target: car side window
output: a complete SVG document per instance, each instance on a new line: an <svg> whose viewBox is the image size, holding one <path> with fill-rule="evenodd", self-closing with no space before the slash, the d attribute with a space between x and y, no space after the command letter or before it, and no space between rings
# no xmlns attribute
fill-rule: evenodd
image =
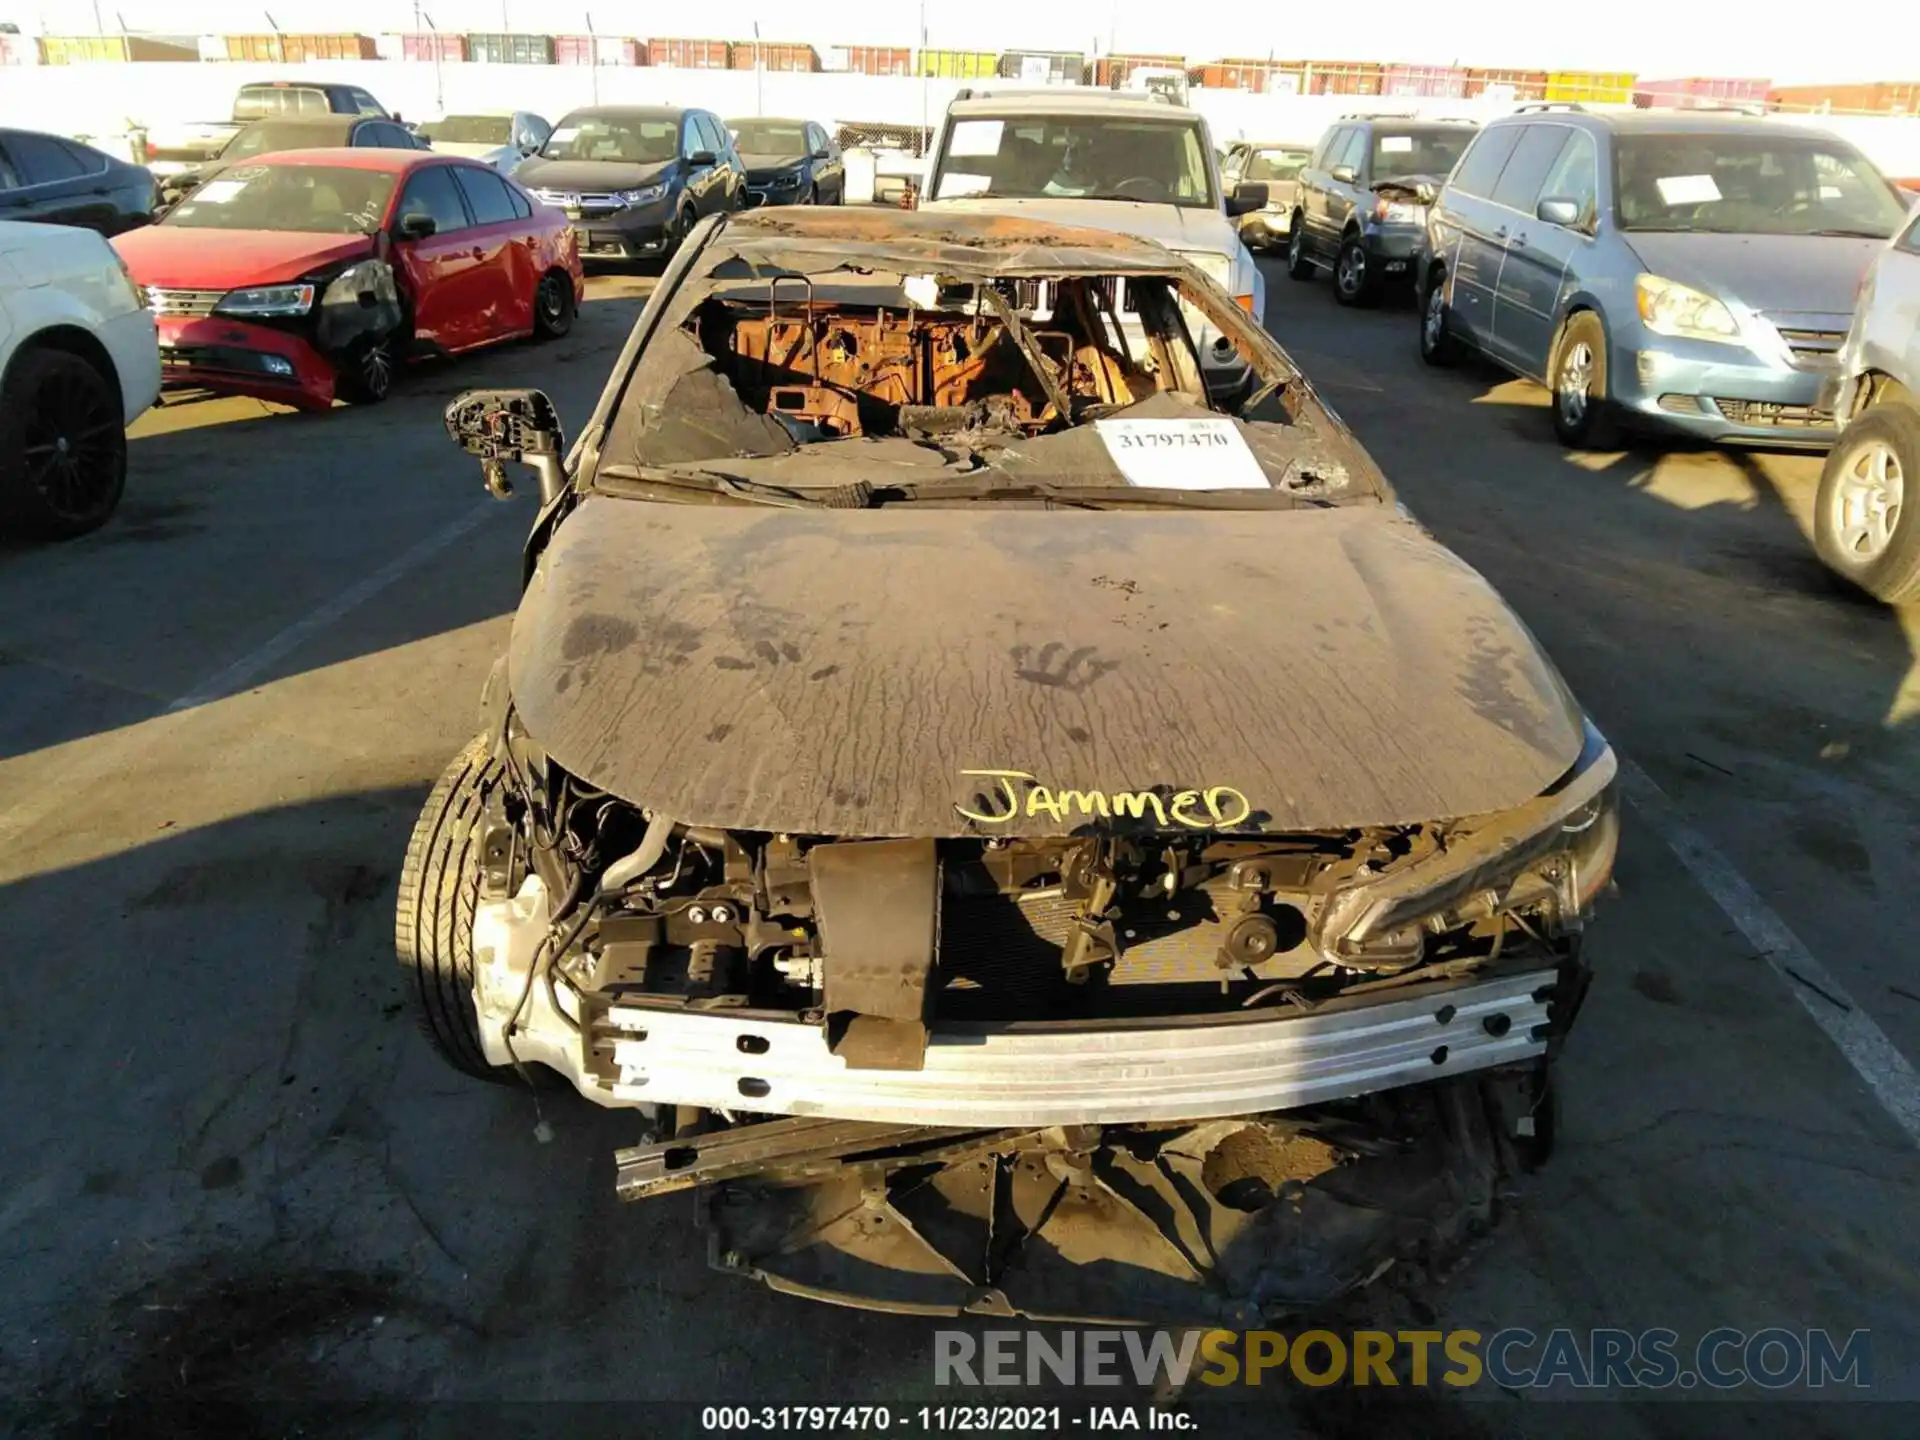
<svg viewBox="0 0 1920 1440"><path fill-rule="evenodd" d="M88 173L88 169L68 147L51 138L29 133L16 133L8 138L8 150L25 186L41 185L79 178Z"/></svg>
<svg viewBox="0 0 1920 1440"><path fill-rule="evenodd" d="M388 118L385 110L365 89L353 88L348 92L359 114Z"/></svg>
<svg viewBox="0 0 1920 1440"><path fill-rule="evenodd" d="M1568 138L1542 184L1538 199L1565 199L1575 201L1579 207L1578 225L1586 225L1597 209L1597 162L1591 138L1584 131L1570 130Z"/></svg>
<svg viewBox="0 0 1920 1440"><path fill-rule="evenodd" d="M725 155L730 148L730 140L724 125L711 115L703 115L700 120L707 139L706 148L711 149L717 157Z"/></svg>
<svg viewBox="0 0 1920 1440"><path fill-rule="evenodd" d="M683 159L689 158L696 152L706 146L697 115L688 114L683 117L680 154Z"/></svg>
<svg viewBox="0 0 1920 1440"><path fill-rule="evenodd" d="M1363 171L1367 146L1367 132L1364 127L1355 126L1351 129L1346 145L1335 163L1352 167L1355 173L1356 179L1364 179Z"/></svg>
<svg viewBox="0 0 1920 1440"><path fill-rule="evenodd" d="M474 217L474 223L481 226L508 222L517 218L512 199L504 182L491 172L461 166L452 168L457 184L464 194Z"/></svg>
<svg viewBox="0 0 1920 1440"><path fill-rule="evenodd" d="M1522 127L1514 126L1500 126L1483 131L1470 145L1448 183L1448 188L1463 194L1479 198L1490 197L1502 171L1517 145Z"/></svg>
<svg viewBox="0 0 1920 1440"><path fill-rule="evenodd" d="M810 154L818 154L826 149L824 136L818 125L808 124L805 129L807 143Z"/></svg>
<svg viewBox="0 0 1920 1440"><path fill-rule="evenodd" d="M1318 170L1330 169L1335 157L1345 144L1346 126L1336 126L1324 135L1311 161L1311 168Z"/></svg>
<svg viewBox="0 0 1920 1440"><path fill-rule="evenodd" d="M1920 214L1908 225L1904 233L1896 242L1895 248L1907 253L1920 255ZM0 167L4 166L4 160L0 157ZM4 179L0 177L0 186L4 186Z"/></svg>
<svg viewBox="0 0 1920 1440"><path fill-rule="evenodd" d="M434 220L436 235L466 229L469 223L461 192L448 165L436 164L416 171L407 183L398 213L402 219L411 214L426 214Z"/></svg>
<svg viewBox="0 0 1920 1440"><path fill-rule="evenodd" d="M1542 187L1571 133L1569 126L1534 124L1523 127L1523 134L1502 172L1491 197L1494 203L1531 215L1542 192Z"/></svg>
<svg viewBox="0 0 1920 1440"><path fill-rule="evenodd" d="M523 219L531 218L533 212L530 200L518 187L510 182L503 182L514 209L516 218Z"/></svg>
<svg viewBox="0 0 1920 1440"><path fill-rule="evenodd" d="M351 132L350 144L355 147L375 147L381 143L376 134L376 126L369 123L355 125Z"/></svg>
<svg viewBox="0 0 1920 1440"><path fill-rule="evenodd" d="M4 143L0 143L0 192L18 188L22 183L8 156Z"/></svg>

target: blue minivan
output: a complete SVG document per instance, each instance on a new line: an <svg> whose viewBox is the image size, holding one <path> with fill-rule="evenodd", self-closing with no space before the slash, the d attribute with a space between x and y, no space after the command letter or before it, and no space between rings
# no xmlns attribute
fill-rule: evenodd
<svg viewBox="0 0 1920 1440"><path fill-rule="evenodd" d="M1853 146L1818 129L1736 113L1680 112L1589 113L1569 105L1537 105L1490 123L1476 136L1431 207L1418 287L1421 356L1440 365L1469 348L1550 388L1554 430L1572 448L1605 448L1622 423L1685 432L1704 439L1825 448L1836 432L1820 397L1849 324L1855 291L1869 262L1904 219L1903 197Z"/></svg>

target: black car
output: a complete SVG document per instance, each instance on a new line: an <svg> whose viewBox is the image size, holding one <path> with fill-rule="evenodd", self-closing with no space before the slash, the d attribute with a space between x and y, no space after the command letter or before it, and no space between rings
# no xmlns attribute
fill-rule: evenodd
<svg viewBox="0 0 1920 1440"><path fill-rule="evenodd" d="M1473 121L1415 120L1406 117L1353 115L1330 127L1298 178L1299 196L1289 224L1288 271L1294 280L1311 280L1321 266L1332 266L1336 299L1347 305L1371 305L1389 280L1408 281L1415 275L1413 262L1424 235L1427 207L1477 131Z"/></svg>
<svg viewBox="0 0 1920 1440"><path fill-rule="evenodd" d="M81 226L111 236L150 222L156 201L156 186L151 172L74 140L30 131L0 129L0 220L28 221Z"/></svg>
<svg viewBox="0 0 1920 1440"><path fill-rule="evenodd" d="M258 120L242 127L212 161L179 172L162 182L162 214L206 181L241 160L273 152L342 147L352 147L426 150L432 148L394 120L347 115Z"/></svg>
<svg viewBox="0 0 1920 1440"><path fill-rule="evenodd" d="M574 223L582 256L620 259L663 258L672 254L698 220L711 214L740 209L745 203L745 167L723 122L708 111L670 107L598 107L571 112L558 123L542 148L514 171L514 178L544 202L564 211Z"/></svg>
<svg viewBox="0 0 1920 1440"><path fill-rule="evenodd" d="M845 173L840 150L820 124L800 119L754 117L727 122L746 169L747 206L803 204L840 204L844 201Z"/></svg>

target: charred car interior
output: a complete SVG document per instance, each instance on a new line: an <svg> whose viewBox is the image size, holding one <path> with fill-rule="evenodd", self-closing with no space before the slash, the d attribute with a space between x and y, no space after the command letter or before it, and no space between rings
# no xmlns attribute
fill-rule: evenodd
<svg viewBox="0 0 1920 1440"><path fill-rule="evenodd" d="M499 487L507 462L533 466L543 494L510 647L486 685L481 732L429 797L404 866L396 937L430 1038L458 1069L499 1080L552 1069L593 1102L640 1112L640 1142L616 1157L623 1198L700 1187L715 1264L804 1295L913 1311L1178 1319L1270 1315L1322 1303L1402 1261L1439 1257L1490 1222L1505 1175L1543 1153L1551 1129L1547 1070L1587 987L1580 931L1611 872L1617 835L1613 754L1496 594L1396 508L1386 481L1267 336L1196 270L1145 242L994 219L781 211L729 219L698 232L668 272L566 462L557 416L531 391L465 396L447 426ZM1253 378L1233 397L1207 396L1189 317L1203 317L1248 358Z"/></svg>

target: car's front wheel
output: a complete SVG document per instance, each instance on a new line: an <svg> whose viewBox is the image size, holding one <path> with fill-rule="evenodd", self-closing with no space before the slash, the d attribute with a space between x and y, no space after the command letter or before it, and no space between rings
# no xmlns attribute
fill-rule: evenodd
<svg viewBox="0 0 1920 1440"><path fill-rule="evenodd" d="M1307 253L1303 225L1300 217L1296 213L1290 226L1287 252L1287 274L1296 281L1309 281L1315 277L1315 266Z"/></svg>
<svg viewBox="0 0 1920 1440"><path fill-rule="evenodd" d="M1866 592L1892 605L1920 597L1920 527L1906 502L1908 490L1920 491L1920 409L1896 401L1870 407L1846 427L1827 457L1818 490L1815 519L1815 546L1825 563Z"/></svg>
<svg viewBox="0 0 1920 1440"><path fill-rule="evenodd" d="M1568 317L1556 336L1551 351L1548 372L1552 419L1556 435L1566 446L1576 449L1605 449L1617 438L1608 383L1606 336L1598 317L1591 311L1579 311Z"/></svg>
<svg viewBox="0 0 1920 1440"><path fill-rule="evenodd" d="M115 511L124 489L127 449L119 386L88 360L62 350L36 348L20 352L9 367L0 394L0 526L47 539L73 538L98 528Z"/></svg>
<svg viewBox="0 0 1920 1440"><path fill-rule="evenodd" d="M393 334L368 338L358 343L341 359L336 370L336 394L345 402L355 405L377 404L385 400L391 392L396 376L399 351L398 341Z"/></svg>
<svg viewBox="0 0 1920 1440"><path fill-rule="evenodd" d="M1427 280L1422 300L1419 342L1421 358L1429 365L1446 366L1456 362L1460 353L1460 341L1451 331L1446 296L1446 279L1444 271L1436 268Z"/></svg>
<svg viewBox="0 0 1920 1440"><path fill-rule="evenodd" d="M473 739L448 767L430 793L416 823L402 864L396 907L395 942L397 958L406 973L412 1011L421 1030L445 1063L463 1074L492 1081L511 1081L514 1068L490 1064L483 1048L474 1001L473 925L480 887L481 820L488 795L504 776L485 736Z"/></svg>
<svg viewBox="0 0 1920 1440"><path fill-rule="evenodd" d="M1371 306L1378 299L1378 282L1364 246L1358 236L1348 236L1342 242L1336 257L1334 272L1335 299L1341 304L1354 307Z"/></svg>

